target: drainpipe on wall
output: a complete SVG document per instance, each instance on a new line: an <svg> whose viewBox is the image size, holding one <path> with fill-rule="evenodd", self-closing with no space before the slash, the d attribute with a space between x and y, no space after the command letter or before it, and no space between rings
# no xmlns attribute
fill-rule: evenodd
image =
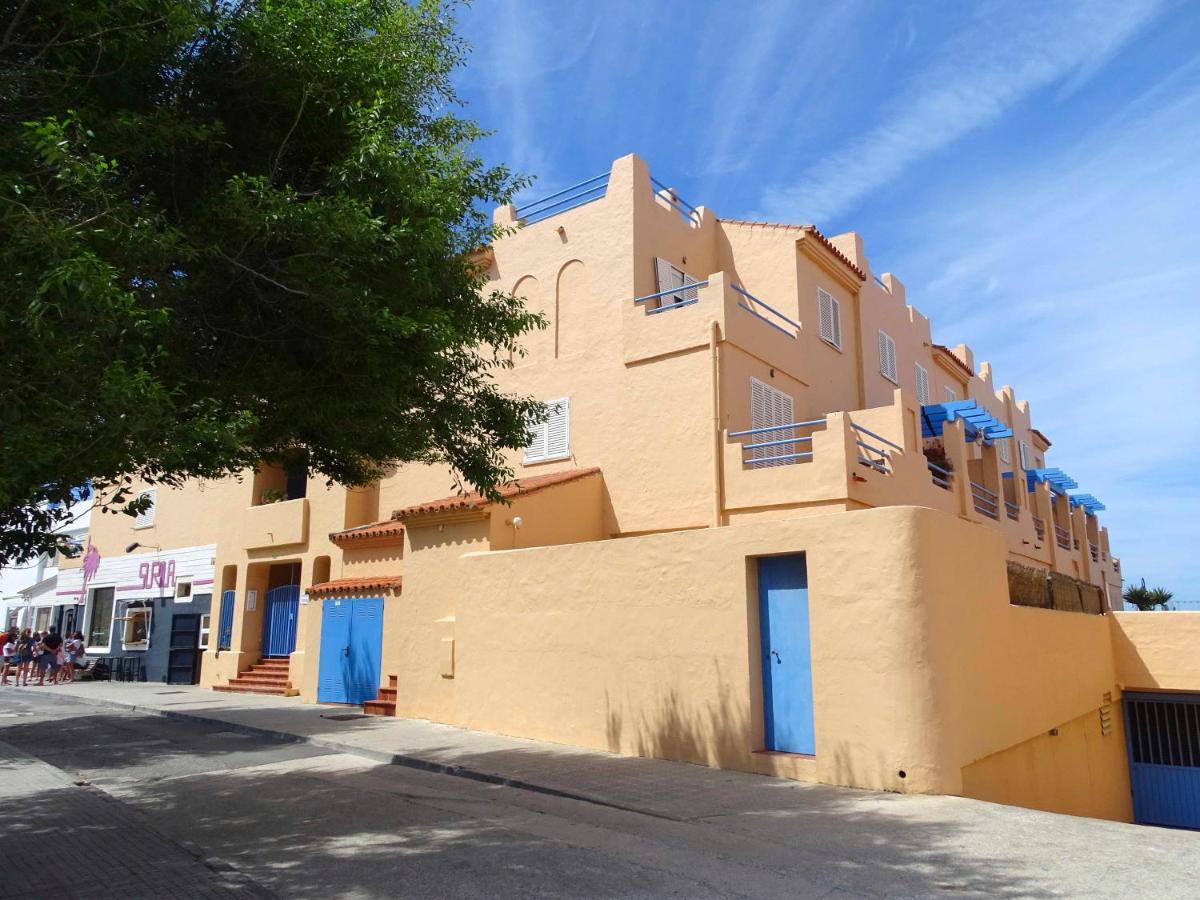
<svg viewBox="0 0 1200 900"><path fill-rule="evenodd" d="M720 417L720 372L719 357L720 327L718 321L711 321L709 344L711 362L712 384L713 450L713 527L719 527L724 524L723 517L724 500L723 495L723 455L724 447Z"/></svg>

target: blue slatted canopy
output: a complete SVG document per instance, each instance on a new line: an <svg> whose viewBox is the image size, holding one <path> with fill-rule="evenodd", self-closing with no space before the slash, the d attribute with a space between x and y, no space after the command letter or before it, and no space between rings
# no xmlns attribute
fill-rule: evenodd
<svg viewBox="0 0 1200 900"><path fill-rule="evenodd" d="M1033 492L1037 483L1045 483L1049 484L1053 492L1065 495L1068 489L1078 488L1078 483L1072 478L1057 468L1039 468L1026 471L1028 490Z"/></svg>
<svg viewBox="0 0 1200 900"><path fill-rule="evenodd" d="M1105 510L1105 505L1091 494L1082 493L1069 496L1069 500L1071 507L1083 507L1088 514L1094 516L1096 512Z"/></svg>
<svg viewBox="0 0 1200 900"><path fill-rule="evenodd" d="M965 400L922 405L922 424L923 436L928 438L941 436L945 423L961 419L964 423L967 440L975 440L977 435L982 435L984 444L990 444L996 440L1012 437L1014 432L1008 426L996 419L974 400Z"/></svg>

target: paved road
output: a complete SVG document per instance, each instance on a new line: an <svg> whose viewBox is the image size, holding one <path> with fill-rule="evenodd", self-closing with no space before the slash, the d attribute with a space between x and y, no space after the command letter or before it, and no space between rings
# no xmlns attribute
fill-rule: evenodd
<svg viewBox="0 0 1200 900"><path fill-rule="evenodd" d="M561 897L1195 897L1200 877L1200 836L1064 817L945 798L921 798L797 786L760 778L741 805L730 803L721 773L713 773L711 802L690 788L672 799L670 779L655 780L642 809L622 809L385 764L336 750L244 734L224 726L176 720L5 690L0 697L0 897L74 897ZM14 890L8 872L52 870L59 882Z"/></svg>

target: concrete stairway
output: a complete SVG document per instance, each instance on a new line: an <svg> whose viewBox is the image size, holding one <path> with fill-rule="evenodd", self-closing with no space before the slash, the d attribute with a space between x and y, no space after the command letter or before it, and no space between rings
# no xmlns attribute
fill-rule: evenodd
<svg viewBox="0 0 1200 900"><path fill-rule="evenodd" d="M222 692L263 694L285 696L296 696L300 692L293 687L289 679L291 661L287 658L269 658L251 666L225 685L215 685L213 689Z"/></svg>
<svg viewBox="0 0 1200 900"><path fill-rule="evenodd" d="M395 716L397 702L398 679L397 675L390 675L388 687L379 687L376 700L366 701L363 705L363 711L365 715L386 716Z"/></svg>

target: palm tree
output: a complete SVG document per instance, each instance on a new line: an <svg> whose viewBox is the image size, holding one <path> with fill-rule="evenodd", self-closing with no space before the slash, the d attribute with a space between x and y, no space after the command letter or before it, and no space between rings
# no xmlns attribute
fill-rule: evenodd
<svg viewBox="0 0 1200 900"><path fill-rule="evenodd" d="M1173 598L1173 593L1161 587L1147 588L1144 578L1139 585L1131 586L1126 589L1123 595L1124 600L1134 606L1140 611L1151 611L1160 606L1164 609L1168 608L1169 601Z"/></svg>

